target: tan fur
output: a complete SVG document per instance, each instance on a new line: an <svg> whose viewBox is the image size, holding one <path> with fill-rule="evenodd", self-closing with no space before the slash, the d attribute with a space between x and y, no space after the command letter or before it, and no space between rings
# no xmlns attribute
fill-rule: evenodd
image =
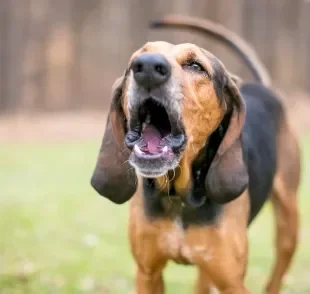
<svg viewBox="0 0 310 294"><path fill-rule="evenodd" d="M161 288L161 273L168 260L171 259L179 263L192 264L196 265L200 272L201 277L196 289L196 293L204 293L200 287L204 287L202 281L205 275L207 281L209 277L221 293L248 293L243 284L243 279L246 271L247 253L247 248L246 231L249 208L249 201L247 191L236 200L225 206L225 210L222 218L216 226L194 227L187 229L185 232L180 225L177 215L173 221L165 219L151 221L144 215L143 211L141 179L140 178L138 189L130 204L129 233L132 251L138 265L137 286L137 294L159 293L164 293L159 291L153 292L156 287Z"/></svg>

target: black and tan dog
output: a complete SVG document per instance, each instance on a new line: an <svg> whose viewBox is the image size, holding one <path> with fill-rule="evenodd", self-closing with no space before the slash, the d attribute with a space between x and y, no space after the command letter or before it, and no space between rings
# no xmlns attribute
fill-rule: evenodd
<svg viewBox="0 0 310 294"><path fill-rule="evenodd" d="M99 193L114 202L120 204L130 200L129 234L132 252L137 265L136 290L138 294L164 294L163 270L168 261L173 260L178 263L196 265L199 271L195 294L209 293L213 287L220 293L240 294L249 293L244 284L248 255L247 228L269 198L273 203L276 222L276 261L265 292L279 294L282 279L290 264L296 245L298 234L297 190L299 183L300 164L298 144L287 120L284 109L277 94L270 89L268 75L253 51L239 37L217 25L206 21L181 16L166 18L155 23L156 27L165 26L189 28L211 34L234 48L249 66L257 79L256 83L243 82L228 72L220 60L209 52L192 44L173 45L165 42L149 42L132 55L123 77L119 78L114 85L112 103L100 152L91 183Z"/></svg>

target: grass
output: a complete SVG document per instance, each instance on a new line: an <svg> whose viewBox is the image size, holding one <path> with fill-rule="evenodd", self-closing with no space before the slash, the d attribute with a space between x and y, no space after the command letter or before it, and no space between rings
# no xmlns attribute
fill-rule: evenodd
<svg viewBox="0 0 310 294"><path fill-rule="evenodd" d="M48 143L4 145L0 146L0 177L1 181L0 212L0 294L41 293L100 293L107 294L134 293L133 285L135 269L127 241L127 205L117 206L100 197L91 189L89 182L100 142L84 142L77 143ZM310 177L310 140L306 138L302 141L304 154L304 165L303 182L300 192L300 206L302 214L302 234L297 256L286 280L283 293L310 293L309 277L310 273L310 215L310 182L306 180ZM273 221L269 205L266 206L250 230L250 257L247 284L253 293L261 293L270 270L273 254L272 246ZM165 274L168 293L186 294L191 292L195 276L194 268L170 264Z"/></svg>

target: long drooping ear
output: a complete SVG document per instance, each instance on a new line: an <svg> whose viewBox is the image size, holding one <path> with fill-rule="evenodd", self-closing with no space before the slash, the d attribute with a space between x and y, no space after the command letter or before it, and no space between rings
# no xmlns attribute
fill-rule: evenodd
<svg viewBox="0 0 310 294"><path fill-rule="evenodd" d="M121 204L129 200L136 191L136 175L134 169L129 165L128 160L130 154L124 143L126 123L125 116L121 104L121 99L125 82L125 77L118 78L113 86L112 95L112 101L106 124L106 128L97 161L96 166L91 179L91 185L99 194L118 204Z"/></svg>
<svg viewBox="0 0 310 294"><path fill-rule="evenodd" d="M226 203L233 200L242 194L248 184L248 172L244 161L242 147L241 135L245 120L246 111L244 101L234 81L227 75L227 82L224 90L225 100L228 107L228 111L220 127L225 134L219 134L219 136L224 136L220 142L216 152L213 158L205 180L205 187L207 192L207 196L219 203Z"/></svg>

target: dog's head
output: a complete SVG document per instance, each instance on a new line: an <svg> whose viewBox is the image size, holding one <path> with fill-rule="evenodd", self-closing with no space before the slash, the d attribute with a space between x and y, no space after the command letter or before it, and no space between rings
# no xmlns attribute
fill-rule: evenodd
<svg viewBox="0 0 310 294"><path fill-rule="evenodd" d="M102 195L117 203L124 203L134 194L136 187L136 175L159 180L173 170L177 172L173 184L175 189L181 196L190 194L194 182L198 179L204 183L205 192L204 197L210 197L216 201L223 203L230 201L240 195L247 184L248 178L242 155L240 137L245 117L245 105L233 78L218 59L210 53L192 44L173 45L165 42L152 42L146 44L132 55L123 77L119 78L114 85L112 103L98 160L92 179L92 186ZM202 203L201 199L195 199L196 203Z"/></svg>

